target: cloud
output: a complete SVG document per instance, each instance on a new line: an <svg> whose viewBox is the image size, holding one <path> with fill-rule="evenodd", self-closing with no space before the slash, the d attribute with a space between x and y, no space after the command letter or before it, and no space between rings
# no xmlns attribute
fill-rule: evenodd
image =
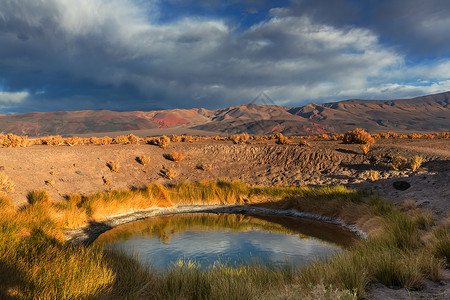
<svg viewBox="0 0 450 300"><path fill-rule="evenodd" d="M23 102L29 95L27 92L6 92L0 91L0 104L18 104Z"/></svg>
<svg viewBox="0 0 450 300"><path fill-rule="evenodd" d="M448 59L426 65L408 65L405 55L396 47L384 44L375 29L340 24L347 16L336 17L335 21L326 23L319 17L320 7L315 8L316 13L298 15L295 6L272 9L269 18L244 30L238 29L225 18L190 15L161 23L161 1L103 0L24 0L20 1L1 1L0 6L0 44L8 47L0 47L0 80L8 91L28 91L29 95L21 101L14 102L14 111L90 109L141 109L202 107L215 108L248 103L263 89L280 104L297 105L313 100L321 102L359 96L387 98L405 92L412 94L430 90L441 91L447 87L448 73ZM428 76L433 77L429 85L415 88L413 83ZM445 17L443 23L427 24L431 28L445 27ZM253 5L260 5L255 1L246 1Z"/></svg>

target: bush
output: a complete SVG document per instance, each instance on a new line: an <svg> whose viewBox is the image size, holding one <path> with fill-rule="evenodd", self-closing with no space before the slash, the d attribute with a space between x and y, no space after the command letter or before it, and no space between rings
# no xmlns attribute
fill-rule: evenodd
<svg viewBox="0 0 450 300"><path fill-rule="evenodd" d="M4 172L0 172L0 194L3 193L5 193L14 192L15 188L15 186L14 184L8 177Z"/></svg>
<svg viewBox="0 0 450 300"><path fill-rule="evenodd" d="M164 155L165 158L175 162L178 162L184 159L185 157L186 156L182 153L176 152L174 151L169 154Z"/></svg>
<svg viewBox="0 0 450 300"><path fill-rule="evenodd" d="M212 165L210 164L203 164L199 166L198 167L198 168L204 171L210 171L212 169Z"/></svg>
<svg viewBox="0 0 450 300"><path fill-rule="evenodd" d="M91 137L90 139L90 143L98 145L107 145L112 143L113 141L113 139L111 137L105 136L103 138Z"/></svg>
<svg viewBox="0 0 450 300"><path fill-rule="evenodd" d="M118 172L120 166L119 161L115 160L116 161L111 161L106 164L111 171L112 172Z"/></svg>
<svg viewBox="0 0 450 300"><path fill-rule="evenodd" d="M60 135L55 135L57 136L50 136L44 137L40 139L41 143L41 144L46 145L54 145L59 146L57 145L62 145L66 142L65 141Z"/></svg>
<svg viewBox="0 0 450 300"><path fill-rule="evenodd" d="M412 157L410 161L410 166L413 172L417 171L420 167L423 161L423 158L420 156L416 155Z"/></svg>
<svg viewBox="0 0 450 300"><path fill-rule="evenodd" d="M404 169L406 167L407 163L407 159L401 156L396 156L392 161L392 166L394 169L395 170L399 171Z"/></svg>
<svg viewBox="0 0 450 300"><path fill-rule="evenodd" d="M366 144L362 144L361 143L360 148L365 156L366 154L367 156L368 151L369 153L370 147L370 146Z"/></svg>
<svg viewBox="0 0 450 300"><path fill-rule="evenodd" d="M0 145L3 147L25 147L29 145L28 137L26 136L18 136L11 133L10 133L6 135L0 135Z"/></svg>
<svg viewBox="0 0 450 300"><path fill-rule="evenodd" d="M290 141L289 138L284 136L283 135L282 133L278 133L275 135L276 141L276 143L279 144L286 144L286 145L291 143L291 139Z"/></svg>
<svg viewBox="0 0 450 300"><path fill-rule="evenodd" d="M380 175L379 171L373 170L369 170L371 171L368 171L367 175L368 179L369 179L373 182L377 181L379 178L379 173Z"/></svg>
<svg viewBox="0 0 450 300"><path fill-rule="evenodd" d="M304 147L311 147L311 144L304 140L305 139L300 139L299 144L297 145Z"/></svg>
<svg viewBox="0 0 450 300"><path fill-rule="evenodd" d="M164 135L165 136L151 138L147 138L146 141L147 144L155 145L160 147L164 149L165 148L170 144L171 140L170 138Z"/></svg>
<svg viewBox="0 0 450 300"><path fill-rule="evenodd" d="M150 157L145 155L143 155L138 157L137 156L136 161L139 163L144 166L148 165L150 162Z"/></svg>
<svg viewBox="0 0 450 300"><path fill-rule="evenodd" d="M160 171L162 176L170 180L174 179L177 175L178 177L178 172L176 170L169 168L165 166L164 165Z"/></svg>
<svg viewBox="0 0 450 300"><path fill-rule="evenodd" d="M345 134L343 138L343 143L348 144L364 144L371 145L375 143L375 139L368 133L364 130L360 128L356 128L356 129L350 131Z"/></svg>
<svg viewBox="0 0 450 300"><path fill-rule="evenodd" d="M247 133L243 133L239 135L233 135L228 138L229 140L233 141L234 144L242 144L247 143L250 138L250 137Z"/></svg>

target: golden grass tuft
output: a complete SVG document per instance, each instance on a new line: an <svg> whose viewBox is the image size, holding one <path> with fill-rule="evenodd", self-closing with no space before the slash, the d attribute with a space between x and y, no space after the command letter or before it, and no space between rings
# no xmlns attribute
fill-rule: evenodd
<svg viewBox="0 0 450 300"><path fill-rule="evenodd" d="M10 180L7 174L3 172L0 172L0 195L1 197L1 193L7 193L14 192L15 190L15 186L14 182Z"/></svg>
<svg viewBox="0 0 450 300"><path fill-rule="evenodd" d="M210 171L212 169L212 165L210 164L202 164L198 166L198 169L205 171Z"/></svg>
<svg viewBox="0 0 450 300"><path fill-rule="evenodd" d="M359 146L364 155L367 155L370 149L370 146L366 144L362 144Z"/></svg>
<svg viewBox="0 0 450 300"><path fill-rule="evenodd" d="M106 163L107 167L109 168L111 172L115 172L117 173L119 171L120 165L119 161L117 160L113 161L110 161Z"/></svg>
<svg viewBox="0 0 450 300"><path fill-rule="evenodd" d="M400 171L401 170L405 169L407 165L407 159L401 156L398 156L393 159L391 164L394 170Z"/></svg>
<svg viewBox="0 0 450 300"><path fill-rule="evenodd" d="M136 157L136 161L142 165L145 166L149 164L150 162L150 157L145 155L141 155L143 156Z"/></svg>
<svg viewBox="0 0 450 300"><path fill-rule="evenodd" d="M420 167L422 165L423 159L421 156L415 155L410 160L410 166L413 172L417 171Z"/></svg>
<svg viewBox="0 0 450 300"><path fill-rule="evenodd" d="M299 143L298 144L299 146L306 147L311 147L311 144L304 140L305 139L300 139Z"/></svg>
<svg viewBox="0 0 450 300"><path fill-rule="evenodd" d="M379 171L375 170L369 170L367 173L367 177L370 181L374 182L378 180L380 175Z"/></svg>
<svg viewBox="0 0 450 300"><path fill-rule="evenodd" d="M160 174L167 179L171 180L177 177L178 176L178 172L174 169L167 167L163 165L162 170L161 168Z"/></svg>

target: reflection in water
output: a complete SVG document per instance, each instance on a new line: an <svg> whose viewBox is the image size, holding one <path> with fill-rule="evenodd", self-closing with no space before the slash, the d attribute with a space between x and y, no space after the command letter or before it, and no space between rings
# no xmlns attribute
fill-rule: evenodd
<svg viewBox="0 0 450 300"><path fill-rule="evenodd" d="M229 262L267 261L277 264L288 262L300 266L315 257L324 257L350 244L356 237L331 225L318 222L281 217L263 217L223 214L186 214L179 215L157 217L131 223L113 229L103 234L96 240L95 244L102 245L107 249L120 250L132 254L137 254L144 262L149 263L154 267L162 270L182 258L196 261L204 268L218 260Z"/></svg>

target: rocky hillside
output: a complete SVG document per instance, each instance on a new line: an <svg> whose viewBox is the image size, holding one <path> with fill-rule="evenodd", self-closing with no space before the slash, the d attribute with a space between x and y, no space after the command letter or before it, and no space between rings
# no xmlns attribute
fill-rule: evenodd
<svg viewBox="0 0 450 300"><path fill-rule="evenodd" d="M389 131L404 132L429 132L450 131L450 92L408 99L392 100L350 100L321 104L310 104L300 107L286 107L250 104L215 110L197 109L181 109L154 111L141 111L119 112L103 110L97 111L83 111L32 113L0 116L0 132L32 136L59 135L69 135L106 132L127 132L141 130L164 128L177 128L208 131L212 134L232 134L245 132L257 135L270 134L276 132L281 132L286 135L296 135L330 133L342 133L357 127L362 127L372 132L385 132Z"/></svg>

